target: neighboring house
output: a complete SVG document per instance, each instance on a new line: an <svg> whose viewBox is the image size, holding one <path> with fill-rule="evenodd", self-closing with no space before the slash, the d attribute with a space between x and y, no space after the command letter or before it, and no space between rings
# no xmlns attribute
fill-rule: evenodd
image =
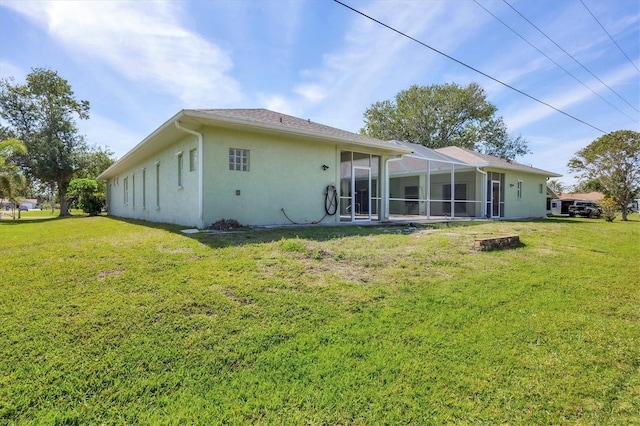
<svg viewBox="0 0 640 426"><path fill-rule="evenodd" d="M574 201L592 201L598 203L600 203L604 197L603 193L593 191L595 192L581 193L562 193L556 198L551 201L551 211L553 215L569 214L569 206L573 205Z"/></svg>
<svg viewBox="0 0 640 426"><path fill-rule="evenodd" d="M558 199L563 200L584 200L593 201L598 203L602 201L604 197L603 193L593 191L595 192L581 193L563 193L558 196Z"/></svg>
<svg viewBox="0 0 640 426"><path fill-rule="evenodd" d="M265 109L181 110L101 174L98 178L107 181L107 201L109 215L204 228L222 219L233 219L244 225L280 225L294 223L385 220L389 216L382 201L386 179L384 172L388 159L412 152L404 146L367 137Z"/></svg>
<svg viewBox="0 0 640 426"><path fill-rule="evenodd" d="M561 175L455 147L434 150L418 145L394 141L382 141L265 109L209 109L205 110L182 110L166 122L98 177L107 181L107 206L110 215L203 228L223 219L233 219L244 225L273 225L370 221L471 218L517 218L540 217L546 214L546 178Z"/></svg>
<svg viewBox="0 0 640 426"><path fill-rule="evenodd" d="M20 206L29 209L37 209L39 204L37 199L22 199L17 201L17 206L13 206L12 202L7 199L0 199L0 208L7 210L11 208L12 206L15 207Z"/></svg>

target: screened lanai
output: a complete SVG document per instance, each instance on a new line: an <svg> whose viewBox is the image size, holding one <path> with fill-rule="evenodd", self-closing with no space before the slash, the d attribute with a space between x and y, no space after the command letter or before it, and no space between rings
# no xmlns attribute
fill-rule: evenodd
<svg viewBox="0 0 640 426"><path fill-rule="evenodd" d="M406 155L398 159L393 159L388 162L388 209L390 221L409 218L435 220L435 219L476 218L484 217L484 211L486 188L486 174L477 168L423 146L409 143L401 142L404 146L413 149L414 153Z"/></svg>

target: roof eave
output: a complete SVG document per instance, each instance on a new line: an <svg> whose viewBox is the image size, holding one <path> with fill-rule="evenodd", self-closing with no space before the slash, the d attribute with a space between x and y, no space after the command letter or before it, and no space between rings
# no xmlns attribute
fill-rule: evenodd
<svg viewBox="0 0 640 426"><path fill-rule="evenodd" d="M117 176L119 172L126 170L138 155L144 155L145 150L151 142L159 138L165 133L174 127L174 123L181 120L194 122L200 125L212 125L216 127L231 128L247 130L263 133L292 137L300 137L319 142L337 144L345 147L364 148L381 153L402 155L412 153L412 150L401 146L394 145L382 141L378 142L374 140L367 141L337 137L288 127L284 128L275 125L264 123L257 123L252 121L217 115L196 110L181 110L139 143L111 166L98 176L97 180L103 180Z"/></svg>

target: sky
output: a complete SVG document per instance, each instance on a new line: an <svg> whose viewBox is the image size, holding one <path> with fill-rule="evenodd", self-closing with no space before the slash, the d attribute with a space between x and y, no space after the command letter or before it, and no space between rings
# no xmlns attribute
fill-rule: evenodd
<svg viewBox="0 0 640 426"><path fill-rule="evenodd" d="M76 122L88 143L111 149L118 159L181 109L204 108L266 108L357 133L364 125L364 112L375 102L393 99L397 93L414 85L479 83L512 134L526 138L531 153L516 161L564 175L559 181L569 186L577 182L566 166L571 156L605 133L623 129L640 130L640 0L434 0L390 1L342 0L345 4L415 39L414 41L332 0L196 0L158 1L96 0L90 1L0 0L0 78L14 78L20 85L34 68L51 68L70 83L77 99L90 101L90 119ZM423 45L455 58L457 62Z"/></svg>

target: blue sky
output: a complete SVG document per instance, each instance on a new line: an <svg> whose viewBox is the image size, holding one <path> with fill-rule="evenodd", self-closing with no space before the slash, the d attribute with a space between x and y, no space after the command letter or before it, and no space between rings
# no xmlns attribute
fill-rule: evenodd
<svg viewBox="0 0 640 426"><path fill-rule="evenodd" d="M569 185L576 182L566 168L568 159L603 133L515 92L365 18L331 0L189 1L0 1L0 78L13 77L21 84L33 67L53 68L72 85L77 98L91 102L91 119L77 123L89 143L107 146L120 157L178 111L185 108L267 108L356 132L363 126L363 113L373 102L394 98L396 93L413 85L478 82L487 92L488 100L497 106L511 132L526 138L533 153L517 160L566 175L559 180ZM347 4L467 64L604 131L626 129L640 131L640 1L634 0L494 0L358 1L344 0ZM526 20L534 24L580 63L575 62ZM524 41L481 7L479 3L528 41ZM625 53L621 53L591 14L589 9Z"/></svg>

